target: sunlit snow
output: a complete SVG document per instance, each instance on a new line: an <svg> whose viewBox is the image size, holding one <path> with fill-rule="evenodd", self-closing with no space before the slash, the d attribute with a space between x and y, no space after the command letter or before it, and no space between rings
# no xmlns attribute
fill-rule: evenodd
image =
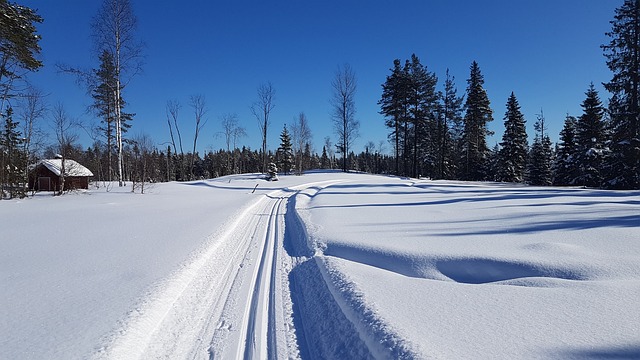
<svg viewBox="0 0 640 360"><path fill-rule="evenodd" d="M145 195L131 193L129 188L103 187L56 197L41 193L30 199L0 201L0 257L1 359L167 358L199 358L240 356L250 353L279 358L549 358L640 358L640 192L419 180L332 172L280 177L279 182L266 182L258 175L243 175L185 183L154 184Z"/></svg>

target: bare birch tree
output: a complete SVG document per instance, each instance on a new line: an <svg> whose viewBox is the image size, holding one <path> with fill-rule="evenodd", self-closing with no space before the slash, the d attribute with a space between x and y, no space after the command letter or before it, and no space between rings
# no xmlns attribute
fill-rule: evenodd
<svg viewBox="0 0 640 360"><path fill-rule="evenodd" d="M237 114L226 114L222 115L221 119L225 141L227 153L227 169L233 173L237 173L236 154L236 142L241 137L246 136L246 130L240 126ZM233 158L233 164L231 161Z"/></svg>
<svg viewBox="0 0 640 360"><path fill-rule="evenodd" d="M334 169L335 159L335 155L334 146L329 136L324 137L325 144L324 146L327 153L329 161L329 167L330 169Z"/></svg>
<svg viewBox="0 0 640 360"><path fill-rule="evenodd" d="M175 140L174 129L178 138L180 166L180 176L183 177L185 172L185 163L183 147L182 142L181 135L178 124L178 119L179 111L181 107L179 103L173 100L168 100L166 107L167 117L167 121L170 133L171 138L171 142L174 150L174 154L178 154Z"/></svg>
<svg viewBox="0 0 640 360"><path fill-rule="evenodd" d="M134 167L134 174L131 179L132 183L132 192L139 188L142 195L145 191L145 185L148 181L149 175L149 167L150 157L154 147L152 138L146 132L138 135L133 139L134 149L134 156L136 157Z"/></svg>
<svg viewBox="0 0 640 360"><path fill-rule="evenodd" d="M74 121L69 116L61 103L59 103L53 107L53 128L56 138L56 145L61 159L60 180L60 184L57 195L63 194L65 187L65 179L67 175L68 165L66 167L67 153L78 139L78 135L72 131L75 125Z"/></svg>
<svg viewBox="0 0 640 360"><path fill-rule="evenodd" d="M137 20L134 14L129 0L103 0L101 7L93 20L92 26L95 49L98 55L108 51L112 55L115 62L115 75L116 83L113 93L115 108L115 120L116 142L118 158L118 170L119 186L123 186L123 150L122 127L122 98L121 93L133 76L140 72L142 64L141 50L143 45L135 37L135 31L137 27Z"/></svg>
<svg viewBox="0 0 640 360"><path fill-rule="evenodd" d="M309 126L309 122L303 111L298 116L294 123L292 127L293 139L293 143L296 161L296 165L295 170L297 175L301 175L305 169L304 162L304 154L306 145L311 142L312 135L311 130Z"/></svg>
<svg viewBox="0 0 640 360"><path fill-rule="evenodd" d="M22 133L24 138L25 166L25 174L28 174L28 167L34 152L43 147L44 138L44 134L39 125L39 121L45 117L47 109L44 94L38 89L30 88L28 92L22 97L21 116Z"/></svg>
<svg viewBox="0 0 640 360"><path fill-rule="evenodd" d="M274 102L275 98L275 90L270 82L260 85L257 90L258 100L251 105L250 109L257 120L261 131L262 139L262 173L266 173L267 169L267 132L270 121L270 114L275 106Z"/></svg>
<svg viewBox="0 0 640 360"><path fill-rule="evenodd" d="M202 129L206 124L207 120L203 118L207 111L206 106L206 102L204 96L200 95L193 95L190 99L190 104L194 111L195 119L195 129L193 145L193 149L191 155L189 179L193 181L193 174L194 162L196 154L196 150L197 142L199 134Z"/></svg>
<svg viewBox="0 0 640 360"><path fill-rule="evenodd" d="M331 117L333 121L335 133L338 135L338 148L342 155L342 170L346 173L348 169L347 158L353 142L358 136L359 130L359 122L355 118L356 109L355 104L355 97L357 84L356 75L348 63L338 68L332 81L333 94L330 102L332 107Z"/></svg>

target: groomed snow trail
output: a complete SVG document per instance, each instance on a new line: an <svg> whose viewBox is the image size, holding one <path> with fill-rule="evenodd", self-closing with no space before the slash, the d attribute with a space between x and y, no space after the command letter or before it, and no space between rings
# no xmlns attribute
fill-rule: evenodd
<svg viewBox="0 0 640 360"><path fill-rule="evenodd" d="M291 296L300 298L300 294L291 294L289 281L291 269L302 262L316 263L307 258L297 259L290 256L284 248L285 215L290 218L293 214L287 214L289 199L302 190L313 187L320 188L338 181L305 184L256 196L257 200L238 212L229 223L206 241L204 246L170 277L154 287L122 323L119 329L106 336L94 355L97 359L263 359L300 358L304 353L313 352L314 346L302 345L306 349L299 349L298 337L304 337L305 329L296 327L303 319L293 320L294 312L303 317L308 316L295 309L300 306L292 304Z"/></svg>
<svg viewBox="0 0 640 360"><path fill-rule="evenodd" d="M299 356L296 333L303 330L295 329L291 319L292 311L287 277L293 261L284 249L285 219L287 215L288 201L302 190L315 186L325 186L336 181L311 183L272 192L266 195L255 216L257 222L251 245L248 250L229 292L210 346L210 358L231 359L268 359L295 358Z"/></svg>

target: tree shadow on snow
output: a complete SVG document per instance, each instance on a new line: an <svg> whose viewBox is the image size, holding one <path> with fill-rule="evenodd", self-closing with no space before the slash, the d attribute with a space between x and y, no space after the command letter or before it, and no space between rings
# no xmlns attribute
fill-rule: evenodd
<svg viewBox="0 0 640 360"><path fill-rule="evenodd" d="M563 351L559 356L560 357L570 359L604 359L615 360L636 359L640 359L640 344L635 346L625 346L602 348L579 349Z"/></svg>

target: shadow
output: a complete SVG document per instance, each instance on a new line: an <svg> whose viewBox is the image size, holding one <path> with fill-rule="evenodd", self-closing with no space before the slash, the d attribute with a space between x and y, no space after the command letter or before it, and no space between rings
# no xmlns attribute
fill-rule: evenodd
<svg viewBox="0 0 640 360"><path fill-rule="evenodd" d="M431 278L424 273L424 268L429 266L426 261L417 257L413 258L409 255L405 254L393 253L385 252L379 249L373 248L369 249L340 244L330 243L324 251L324 256L331 256L363 264L409 277L416 278Z"/></svg>
<svg viewBox="0 0 640 360"><path fill-rule="evenodd" d="M581 350L571 350L563 351L558 356L563 358L572 359L592 359L615 360L640 359L640 344L635 346L614 346L606 348L599 348L593 349L593 348Z"/></svg>
<svg viewBox="0 0 640 360"><path fill-rule="evenodd" d="M512 234L529 234L557 230L584 230L600 228L629 228L640 227L640 215L627 215L625 216L619 216L601 217L588 219L572 220L573 219L548 222L542 222L530 224L526 226L516 227L497 227L493 229L473 231L457 232L453 231L433 234L431 235L454 237L472 235L489 235Z"/></svg>
<svg viewBox="0 0 640 360"><path fill-rule="evenodd" d="M296 210L296 195L288 198L286 203L285 226L283 245L286 253L294 259L294 265L288 276L292 307L292 317L296 333L296 338L300 359L373 359L367 347L360 338L354 326L346 317L332 295L320 271L319 266L313 256L314 252L308 243L308 236L305 227Z"/></svg>
<svg viewBox="0 0 640 360"><path fill-rule="evenodd" d="M619 209L594 212L592 217L575 220L559 218L555 221L531 222L521 227L499 227L476 231L455 231L434 235L453 236L476 235L490 235L512 233L533 233L554 230L581 230L599 228L629 228L640 227L640 208L637 214L629 215L629 210L640 206L640 191L617 191L567 188L545 188L524 186L515 188L511 185L490 183L480 188L470 188L469 184L464 185L450 184L423 184L410 186L405 184L374 185L366 184L341 184L329 186L330 191L323 190L318 194L327 195L363 194L380 195L380 199L389 200L385 195L430 195L427 190L444 194L451 193L452 197L440 196L434 200L418 201L399 202L387 201L379 203L358 203L334 205L321 205L311 206L309 210L322 209L396 208L428 207L466 203L487 203L488 207L502 208L545 207L575 207L588 208L597 205L617 206ZM394 190L401 188L412 188L420 187L425 190L421 192ZM535 218L537 214L526 214L529 219ZM380 190L374 191L373 188L384 189L389 188L389 191ZM485 218L481 221L501 220ZM335 191L343 188L345 192ZM523 214L513 213L519 217ZM456 222L453 218L450 223Z"/></svg>
<svg viewBox="0 0 640 360"><path fill-rule="evenodd" d="M316 262L313 258L296 265L289 274L289 284L292 302L293 320L296 331L297 343L301 359L373 359L367 347L360 338L353 324L347 319L331 294L321 274Z"/></svg>
<svg viewBox="0 0 640 360"><path fill-rule="evenodd" d="M580 274L575 271L547 267L541 268L528 264L488 259L454 259L450 260L444 260L436 262L436 268L445 276L458 283L475 284L484 284L493 283L501 281L525 278L554 278L568 280L587 280L590 278L584 274Z"/></svg>
<svg viewBox="0 0 640 360"><path fill-rule="evenodd" d="M228 187L224 182L222 182L216 179L212 180L201 180L186 182L177 182L177 184L187 186L201 187L205 187L219 189L239 191L253 191L255 187L256 191L270 191L281 190L283 187L263 186L266 185L273 184L273 182L269 182L262 179L257 179L252 182L258 185L256 189L255 185L251 186L235 186L232 184L237 184L238 180L227 183ZM243 182L248 182L248 180L244 180Z"/></svg>
<svg viewBox="0 0 640 360"><path fill-rule="evenodd" d="M296 195L288 197L286 205L285 225L283 245L287 254L292 257L309 257L313 256L313 252L308 243L308 238L306 229L295 208L296 206Z"/></svg>
<svg viewBox="0 0 640 360"><path fill-rule="evenodd" d="M620 191L573 188L543 187L532 187L520 184L492 183L459 183L420 182L416 183L390 184L339 184L328 187L336 191L323 191L323 194L344 194L340 190L348 190L349 194L373 195L378 194L399 194L410 195L431 193L448 194L453 194L471 201L479 201L512 199L516 200L539 199L547 199L561 197L597 197L620 198L629 197L636 198L640 197L640 191ZM493 195L500 194L496 197L478 198L479 195ZM377 188L390 189L387 191L372 191ZM396 189L404 189L405 191L394 191Z"/></svg>

